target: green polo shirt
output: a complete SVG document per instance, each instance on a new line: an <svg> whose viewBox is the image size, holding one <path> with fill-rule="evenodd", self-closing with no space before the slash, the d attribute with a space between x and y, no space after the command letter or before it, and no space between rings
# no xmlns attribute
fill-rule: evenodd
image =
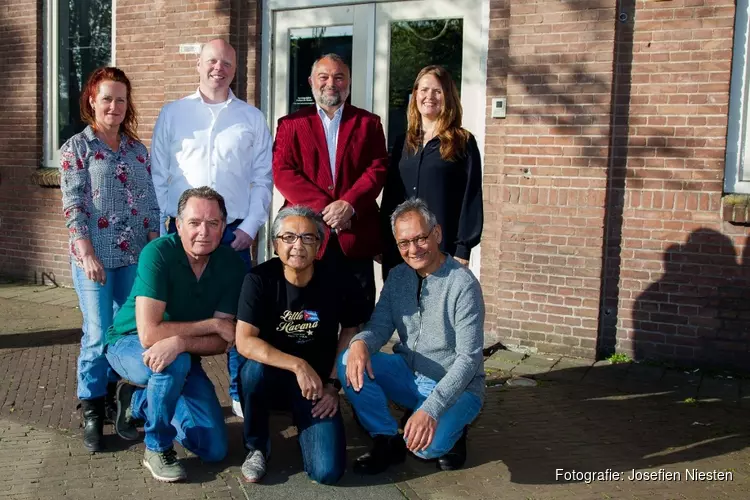
<svg viewBox="0 0 750 500"><path fill-rule="evenodd" d="M211 255L208 264L198 280L190 266L178 233L171 235L155 239L144 247L139 257L137 273L132 290L127 300L118 312L107 334L107 344L112 345L124 336L137 334L135 307L135 299L139 296L149 297L166 303L164 321L181 321L186 322L204 320L212 317L216 311L232 315L236 314L239 295L246 272L244 263L234 250L221 244Z"/></svg>

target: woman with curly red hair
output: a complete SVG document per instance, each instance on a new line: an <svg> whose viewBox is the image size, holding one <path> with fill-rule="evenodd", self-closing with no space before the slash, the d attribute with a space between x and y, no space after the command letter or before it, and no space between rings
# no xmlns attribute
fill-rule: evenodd
<svg viewBox="0 0 750 500"><path fill-rule="evenodd" d="M114 315L127 298L135 278L138 256L147 242L158 236L159 208L151 176L148 151L137 137L137 117L131 94L131 84L123 71L112 66L94 70L83 89L80 102L81 116L87 127L67 141L60 150L61 188L64 214L69 232L72 278L78 296L83 319L81 347L77 365L77 395L81 403L84 422L84 446L91 452L101 451L106 396L116 380L104 355L106 332L112 323Z"/></svg>
<svg viewBox="0 0 750 500"><path fill-rule="evenodd" d="M480 242L483 224L481 157L476 141L470 132L462 128L462 108L457 88L448 72L442 66L432 65L422 69L415 80L407 112L408 125L406 134L395 141L389 164L389 169L381 206L382 231L385 244L382 259L384 278L390 269L402 262L390 225L390 215L399 204L409 198L419 198L425 201L441 226L443 237L439 248L464 265L468 265L471 249Z"/></svg>

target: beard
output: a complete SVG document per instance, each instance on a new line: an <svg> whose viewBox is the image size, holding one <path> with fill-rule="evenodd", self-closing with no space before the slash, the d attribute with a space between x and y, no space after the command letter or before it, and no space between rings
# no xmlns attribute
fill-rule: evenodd
<svg viewBox="0 0 750 500"><path fill-rule="evenodd" d="M342 103L345 98L344 96L344 92L338 89L332 89L323 87L316 92L314 92L316 100L319 105L330 107L333 106L337 106ZM335 90L335 94L326 94L325 91L328 90Z"/></svg>

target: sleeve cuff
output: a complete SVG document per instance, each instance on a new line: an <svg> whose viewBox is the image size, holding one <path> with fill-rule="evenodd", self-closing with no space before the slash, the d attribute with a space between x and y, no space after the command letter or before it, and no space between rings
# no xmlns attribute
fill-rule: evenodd
<svg viewBox="0 0 750 500"><path fill-rule="evenodd" d="M258 230L262 224L258 225L257 221L246 219L237 227L241 230L247 234L255 241L257 237Z"/></svg>
<svg viewBox="0 0 750 500"><path fill-rule="evenodd" d="M364 341L368 348L368 351L372 354L378 350L373 348L374 335L370 332L366 331L363 331L354 336L350 341L349 347L356 341Z"/></svg>
<svg viewBox="0 0 750 500"><path fill-rule="evenodd" d="M444 409L434 398L428 397L419 409L425 412L437 422L440 417L443 413Z"/></svg>
<svg viewBox="0 0 750 500"><path fill-rule="evenodd" d="M471 248L469 248L463 245L459 244L458 246L457 244L456 250L454 256L465 260L469 260L471 253Z"/></svg>

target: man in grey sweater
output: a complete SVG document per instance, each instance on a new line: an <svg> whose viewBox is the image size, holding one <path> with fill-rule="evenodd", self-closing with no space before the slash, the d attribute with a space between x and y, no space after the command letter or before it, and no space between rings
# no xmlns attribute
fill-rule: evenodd
<svg viewBox="0 0 750 500"><path fill-rule="evenodd" d="M482 407L484 391L483 344L484 303L479 282L467 268L439 250L443 232L424 202L418 199L410 199L398 206L391 216L391 226L400 252L405 262L391 271L370 320L361 333L355 336L339 360L338 375L361 423L374 439L374 447L354 463L354 471L367 474L381 473L391 464L403 461L407 449L422 459L438 459L438 466L445 471L462 467L466 456L466 426L474 420ZM398 424L388 410L388 400L414 411L405 426L403 438L398 434ZM379 352L396 330L401 342L395 345L393 355Z"/></svg>

